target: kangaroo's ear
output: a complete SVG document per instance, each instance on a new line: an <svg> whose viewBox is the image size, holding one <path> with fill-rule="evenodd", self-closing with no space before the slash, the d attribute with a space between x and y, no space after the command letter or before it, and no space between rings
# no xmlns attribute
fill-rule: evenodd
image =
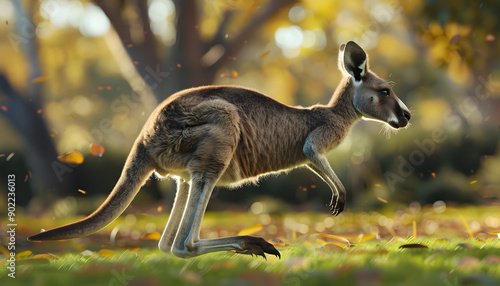
<svg viewBox="0 0 500 286"><path fill-rule="evenodd" d="M342 57L343 69L354 78L355 82L360 82L362 78L366 73L367 65L367 56L365 52L359 45L352 41L349 41L348 43L340 47L339 62L340 64L340 57L342 53Z"/></svg>

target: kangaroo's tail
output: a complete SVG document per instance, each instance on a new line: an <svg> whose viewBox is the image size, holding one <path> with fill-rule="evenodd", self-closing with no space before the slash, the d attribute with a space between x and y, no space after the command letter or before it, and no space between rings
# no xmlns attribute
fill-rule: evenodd
<svg viewBox="0 0 500 286"><path fill-rule="evenodd" d="M92 234L104 228L118 217L130 204L144 183L155 169L155 165L148 153L144 145L138 140L132 149L127 159L120 177L115 187L101 206L89 216L79 221L62 226L39 233L28 238L31 241L57 240L74 238Z"/></svg>

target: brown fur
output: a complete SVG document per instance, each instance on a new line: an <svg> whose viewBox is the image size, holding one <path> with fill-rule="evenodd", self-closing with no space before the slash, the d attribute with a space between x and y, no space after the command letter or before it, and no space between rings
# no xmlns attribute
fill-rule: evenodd
<svg viewBox="0 0 500 286"><path fill-rule="evenodd" d="M287 106L255 91L243 87L227 86L206 86L187 90L173 96L161 105L148 122L142 133L144 137L144 144L152 158L156 158L156 170L162 175L177 175L189 182L189 173L186 167L193 156L200 156L199 161L210 162L215 165L223 163L219 161L228 149L233 150L228 166L217 185L238 185L243 180L253 180L261 175L295 167L304 164L307 158L302 151L306 138L312 131L320 126L327 126L331 130L320 137L325 142L317 142L323 152L340 142L359 115L355 110L351 99L332 101L332 105L318 105L307 108ZM207 138L218 138L211 142L205 147Z"/></svg>

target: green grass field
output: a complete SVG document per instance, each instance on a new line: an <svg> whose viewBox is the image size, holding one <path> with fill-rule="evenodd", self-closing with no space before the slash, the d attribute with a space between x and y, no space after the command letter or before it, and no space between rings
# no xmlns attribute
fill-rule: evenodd
<svg viewBox="0 0 500 286"><path fill-rule="evenodd" d="M202 237L211 237L235 235L242 231L271 240L275 243L282 256L281 260L273 256L266 258L223 252L209 254L189 259L182 259L160 252L156 247L158 235L167 218L163 215L126 215L102 232L85 238L65 241L42 243L29 243L22 240L42 225L48 228L74 220L70 217L61 222L47 219L18 218L19 226L21 221L31 222L19 229L17 235L16 279L9 278L5 256L0 261L0 285L237 285L459 285L500 285L500 241L497 232L500 227L500 217L497 207L470 207L460 209L448 208L444 211L430 208L413 208L380 212L346 212L334 218L327 214L307 213L278 214L274 215L239 213L208 213L204 221Z"/></svg>

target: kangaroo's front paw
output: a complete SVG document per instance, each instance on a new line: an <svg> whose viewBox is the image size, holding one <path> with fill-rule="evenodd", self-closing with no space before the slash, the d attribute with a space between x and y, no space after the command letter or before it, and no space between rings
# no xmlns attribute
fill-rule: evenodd
<svg viewBox="0 0 500 286"><path fill-rule="evenodd" d="M236 250L236 253L245 254L255 255L259 255L263 257L263 258L267 260L265 253L271 254L277 256L275 257L281 258L279 251L271 244L262 238L258 237L246 236L240 236L243 240L242 248L240 250Z"/></svg>
<svg viewBox="0 0 500 286"><path fill-rule="evenodd" d="M342 212L344 208L345 202L345 197L343 197L333 196L329 206L330 206L330 211L331 211L333 216L336 216Z"/></svg>

